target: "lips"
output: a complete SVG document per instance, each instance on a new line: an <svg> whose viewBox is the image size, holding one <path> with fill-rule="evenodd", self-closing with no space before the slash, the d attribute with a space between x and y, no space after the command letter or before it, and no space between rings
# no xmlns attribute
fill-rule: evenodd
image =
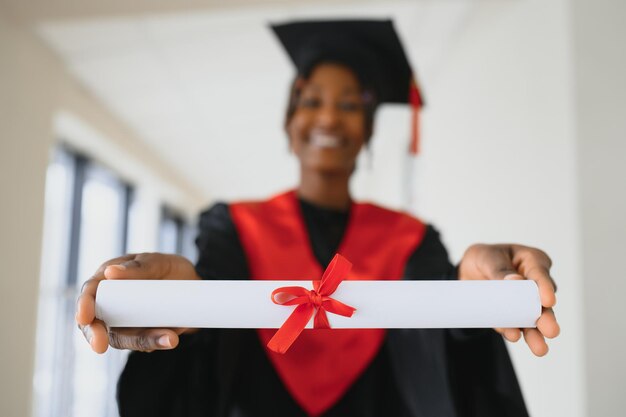
<svg viewBox="0 0 626 417"><path fill-rule="evenodd" d="M344 145L344 141L340 137L330 134L318 132L312 132L309 138L309 144L316 147L325 148L338 148Z"/></svg>

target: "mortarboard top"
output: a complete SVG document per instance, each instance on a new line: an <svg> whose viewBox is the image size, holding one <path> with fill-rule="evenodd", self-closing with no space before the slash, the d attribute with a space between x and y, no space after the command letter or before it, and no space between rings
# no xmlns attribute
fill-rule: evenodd
<svg viewBox="0 0 626 417"><path fill-rule="evenodd" d="M338 62L353 69L364 86L373 90L377 103L409 103L413 108L413 119L411 153L417 153L417 115L419 108L424 104L414 79L413 73L399 38L391 20L319 20L317 21L301 21L272 25L271 27L289 55L299 74L308 76L313 67L322 62Z"/></svg>

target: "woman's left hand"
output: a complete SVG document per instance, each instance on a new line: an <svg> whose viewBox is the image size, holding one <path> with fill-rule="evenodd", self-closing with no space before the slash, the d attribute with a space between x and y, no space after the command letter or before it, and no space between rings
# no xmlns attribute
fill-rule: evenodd
<svg viewBox="0 0 626 417"><path fill-rule="evenodd" d="M538 249L514 244L498 244L494 245L476 244L469 247L465 253L459 267L459 279L466 280L488 280L509 279L531 279L537 283L542 306L542 312L537 322L537 327L521 329L515 328L495 329L509 341L514 342L519 341L522 331L526 342L533 353L538 356L544 356L548 351L548 346L544 338L553 338L559 335L560 329L552 309L556 302L556 285L550 274L551 261L547 254Z"/></svg>

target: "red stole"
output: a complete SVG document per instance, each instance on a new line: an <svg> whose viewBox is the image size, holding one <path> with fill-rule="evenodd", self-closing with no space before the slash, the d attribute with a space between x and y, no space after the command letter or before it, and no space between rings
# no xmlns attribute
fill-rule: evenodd
<svg viewBox="0 0 626 417"><path fill-rule="evenodd" d="M298 404L311 416L319 416L333 406L370 364L382 345L386 331L382 329L305 329L286 354L281 355L268 350L266 346L276 329L259 329L258 334L270 360L286 388ZM263 202L243 202L230 205L230 213L239 235L249 266L252 279L279 280L320 280L325 267L318 263L312 249L295 191L290 191ZM348 224L338 252L353 263L353 268L347 279L358 280L391 279L401 279L407 260L422 241L425 231L425 225L409 215L364 203L353 203L350 209Z"/></svg>

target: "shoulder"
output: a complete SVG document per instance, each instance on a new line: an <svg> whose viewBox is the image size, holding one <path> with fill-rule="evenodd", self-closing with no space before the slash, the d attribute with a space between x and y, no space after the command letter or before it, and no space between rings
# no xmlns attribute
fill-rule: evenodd
<svg viewBox="0 0 626 417"><path fill-rule="evenodd" d="M446 248L442 240L441 235L439 231L434 225L430 224L425 224L425 233L423 241L421 246L424 252L435 254L448 258L448 253Z"/></svg>
<svg viewBox="0 0 626 417"><path fill-rule="evenodd" d="M198 260L196 264L198 275L205 279L240 279L249 276L245 255L236 229L231 216L228 204L221 202L215 204L200 214L198 234L196 240L198 251Z"/></svg>
<svg viewBox="0 0 626 417"><path fill-rule="evenodd" d="M230 222L230 218L229 207L227 203L223 202L217 202L210 207L206 209L200 213L199 221L199 225L200 229L208 228L216 226L222 225L226 222Z"/></svg>
<svg viewBox="0 0 626 417"><path fill-rule="evenodd" d="M196 241L197 248L201 251L208 246L227 240L237 239L235 228L229 210L229 205L223 202L218 202L202 212L199 217L198 228L198 235Z"/></svg>
<svg viewBox="0 0 626 417"><path fill-rule="evenodd" d="M215 228L222 228L225 226L232 226L233 223L232 218L234 210L244 209L251 210L258 207L262 207L272 200L245 200L230 202L225 202L221 201L214 204L200 213L199 222L199 230Z"/></svg>
<svg viewBox="0 0 626 417"><path fill-rule="evenodd" d="M424 236L420 245L418 246L410 257L404 274L411 279L456 279L457 273L456 267L450 261L448 252L441 238L439 231L432 224L426 224L425 229Z"/></svg>

